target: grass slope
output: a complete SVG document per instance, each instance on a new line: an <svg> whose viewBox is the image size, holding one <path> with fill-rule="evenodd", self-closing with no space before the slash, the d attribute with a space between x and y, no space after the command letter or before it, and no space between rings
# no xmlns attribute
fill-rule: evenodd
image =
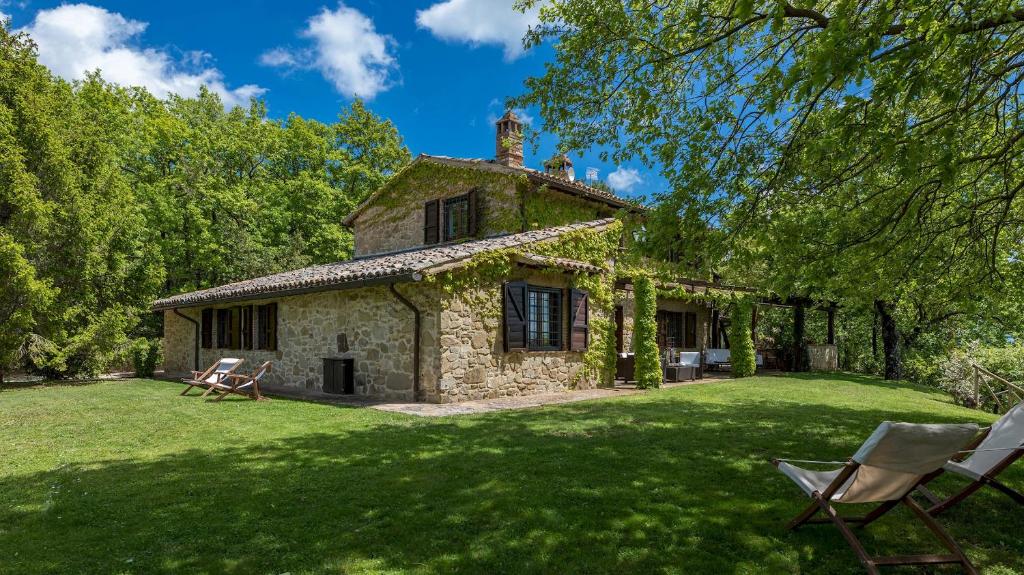
<svg viewBox="0 0 1024 575"><path fill-rule="evenodd" d="M0 573L663 573L861 573L857 560L833 527L813 526L791 534L782 527L808 500L766 461L771 456L844 460L883 419L923 422L992 421L987 415L952 406L940 393L861 377L811 375L719 382L614 399L465 417L431 419L283 400L206 402L195 397L179 397L177 385L147 380L0 391ZM942 519L987 574L1024 573L1024 534L1021 511L1000 493L983 492ZM864 531L868 551L885 554L940 549L903 509ZM1024 464L1004 474L1009 485L1024 487ZM942 494L960 483L947 477L935 485Z"/></svg>

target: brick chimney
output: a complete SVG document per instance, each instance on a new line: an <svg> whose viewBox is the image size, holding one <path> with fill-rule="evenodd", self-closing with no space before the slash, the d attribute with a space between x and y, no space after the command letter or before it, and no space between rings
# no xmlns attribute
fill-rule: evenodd
<svg viewBox="0 0 1024 575"><path fill-rule="evenodd" d="M496 162L507 166L519 168L523 167L523 145L522 126L515 114L509 109L496 123Z"/></svg>
<svg viewBox="0 0 1024 575"><path fill-rule="evenodd" d="M545 173L559 177L570 181L574 181L575 175L572 162L567 155L556 153L552 158L544 162L544 169Z"/></svg>

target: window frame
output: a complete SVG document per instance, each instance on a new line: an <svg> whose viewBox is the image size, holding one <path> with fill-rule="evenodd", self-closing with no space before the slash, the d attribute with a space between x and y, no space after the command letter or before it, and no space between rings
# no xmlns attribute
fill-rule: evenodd
<svg viewBox="0 0 1024 575"><path fill-rule="evenodd" d="M566 332L565 325L564 289L527 284L526 299L527 351L560 351L564 349ZM553 299L554 304L549 303L547 339L550 342L555 339L552 335L557 335L556 343L543 344L538 342L543 339L539 328L539 320L535 318L535 307L533 301L533 295L544 293ZM538 325L537 337L534 336L534 325Z"/></svg>
<svg viewBox="0 0 1024 575"><path fill-rule="evenodd" d="M447 198L443 200L441 211L440 225L444 242L449 242L471 237L470 233L472 216L471 209L470 193ZM457 206L465 209L464 221L464 228L450 231L449 227L452 220L451 209Z"/></svg>

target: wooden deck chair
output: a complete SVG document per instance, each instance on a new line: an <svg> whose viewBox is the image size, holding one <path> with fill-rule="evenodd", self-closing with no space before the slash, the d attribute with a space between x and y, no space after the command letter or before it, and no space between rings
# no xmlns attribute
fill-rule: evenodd
<svg viewBox="0 0 1024 575"><path fill-rule="evenodd" d="M219 401L228 395L233 394L243 395L255 400L261 400L266 399L260 392L259 384L267 372L271 371L271 361L266 361L250 374L229 374L224 381L211 385L203 395L204 398L213 391L220 393L213 401Z"/></svg>
<svg viewBox="0 0 1024 575"><path fill-rule="evenodd" d="M213 385L220 383L236 370L245 360L234 358L222 358L203 372L193 371L191 378L183 378L181 381L189 386L179 395L187 395L190 390L194 387L201 387L209 389Z"/></svg>
<svg viewBox="0 0 1024 575"><path fill-rule="evenodd" d="M924 481L918 490L928 498L933 505L927 510L933 517L956 505L984 486L988 485L1007 495L1019 504L1024 505L1024 495L997 480L999 474L1024 455L1024 401L1014 407L993 424L976 442L968 447L963 456L953 458L940 470L934 473ZM944 472L948 472L963 476L972 481L960 491L944 500L937 497L925 487L927 483Z"/></svg>
<svg viewBox="0 0 1024 575"><path fill-rule="evenodd" d="M977 435L978 427L973 424L918 424L883 422L843 467L832 471L813 471L800 468L780 459L773 460L773 464L799 486L814 501L787 525L789 529L795 529L806 523L834 523L870 574L878 574L881 566L959 563L967 573L976 574L976 570L957 543L910 495L923 479L941 467ZM908 507L951 553L945 555L923 554L891 556L870 556L847 524L854 523L865 527L901 503ZM834 503L879 503L877 507L863 517L841 517L834 507ZM826 518L812 519L819 512L825 513ZM839 462L805 462L810 463L843 463Z"/></svg>

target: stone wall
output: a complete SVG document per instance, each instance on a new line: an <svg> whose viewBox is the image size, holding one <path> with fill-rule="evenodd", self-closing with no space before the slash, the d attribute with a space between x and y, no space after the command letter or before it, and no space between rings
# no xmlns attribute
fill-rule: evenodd
<svg viewBox="0 0 1024 575"><path fill-rule="evenodd" d="M809 364L812 371L834 371L838 369L838 354L836 345L825 344L823 345L808 345Z"/></svg>
<svg viewBox="0 0 1024 575"><path fill-rule="evenodd" d="M323 384L323 357L350 357L354 359L356 394L392 400L413 401L413 313L396 299L385 285L284 297L280 299L233 303L229 305L209 306L215 309L250 304L278 303L278 347L277 351L221 349L200 349L200 369L204 369L223 356L244 358L243 371L250 370L267 360L274 362L267 383L321 391ZM435 396L440 356L437 337L439 317L438 292L431 286L407 283L396 287L421 310L421 393L426 399ZM165 371L179 373L191 370L195 330L193 325L168 310L165 314ZM201 308L188 308L181 312L199 321ZM349 348L347 352L338 351L339 334L344 334ZM216 343L216 321L212 340Z"/></svg>
<svg viewBox="0 0 1024 575"><path fill-rule="evenodd" d="M477 190L479 206L478 237L522 231L515 180L508 175L465 170L460 171L425 163L411 169L392 180L372 204L366 208L353 222L355 256L361 256L391 252L424 246L424 205L427 201L440 200L465 194L472 190ZM432 169L439 169L450 176L446 178L436 177Z"/></svg>
<svg viewBox="0 0 1024 575"><path fill-rule="evenodd" d="M598 382L584 374L583 351L534 351L505 353L504 348L502 318L502 283L485 286L449 295L442 304L441 319L441 346L440 379L438 385L438 401L450 402L594 388ZM564 274L535 273L519 272L513 279L526 279L530 284L561 288L569 288L571 276ZM590 305L591 318L599 317L605 312ZM568 322L568 310L563 306L563 326Z"/></svg>

